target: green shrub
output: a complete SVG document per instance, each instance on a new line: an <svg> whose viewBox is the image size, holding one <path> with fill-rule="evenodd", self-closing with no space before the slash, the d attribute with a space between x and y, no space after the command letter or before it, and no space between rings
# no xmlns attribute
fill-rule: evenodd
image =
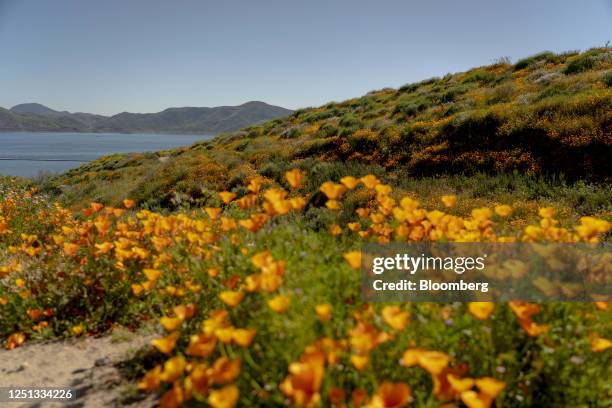
<svg viewBox="0 0 612 408"><path fill-rule="evenodd" d="M568 75L575 74L587 71L593 69L595 65L595 61L592 53L585 53L574 60L568 64L564 71L565 74Z"/></svg>
<svg viewBox="0 0 612 408"><path fill-rule="evenodd" d="M326 110L322 111L316 111L304 116L304 121L308 123L312 123L330 118L334 116L334 110Z"/></svg>
<svg viewBox="0 0 612 408"><path fill-rule="evenodd" d="M300 127L298 126L294 126L287 129L283 132L281 133L280 137L283 139L291 139L296 138L302 135L304 130Z"/></svg>
<svg viewBox="0 0 612 408"><path fill-rule="evenodd" d="M418 106L412 101L407 102L399 103L395 108L393 112L395 114L401 113L402 114L408 116L414 116L420 111Z"/></svg>
<svg viewBox="0 0 612 408"><path fill-rule="evenodd" d="M418 89L420 85L416 83L409 83L411 84L406 84L400 87L398 90L401 93L412 93Z"/></svg>
<svg viewBox="0 0 612 408"><path fill-rule="evenodd" d="M432 106L432 102L431 97L426 95L422 95L417 97L413 96L407 96L400 99L394 109L392 114L402 114L406 116L413 116L423 111Z"/></svg>
<svg viewBox="0 0 612 408"><path fill-rule="evenodd" d="M496 79L495 73L482 69L477 69L468 73L465 77L462 82L464 83L477 82L486 84L492 82Z"/></svg>
<svg viewBox="0 0 612 408"><path fill-rule="evenodd" d="M324 138L336 136L338 133L338 128L334 125L330 123L325 123L319 128L319 132L320 136L324 137Z"/></svg>
<svg viewBox="0 0 612 408"><path fill-rule="evenodd" d="M520 60L514 65L514 70L516 71L527 68L532 66L536 63L540 61L550 61L555 58L555 54L551 52L546 51Z"/></svg>
<svg viewBox="0 0 612 408"><path fill-rule="evenodd" d="M360 120L356 116L351 114L347 114L340 120L339 125L346 128L348 127L359 126L362 124Z"/></svg>
<svg viewBox="0 0 612 408"><path fill-rule="evenodd" d="M339 136L343 138L345 138L349 137L362 128L358 125L354 125L349 127L344 127L339 130L338 135Z"/></svg>
<svg viewBox="0 0 612 408"><path fill-rule="evenodd" d="M564 71L565 74L574 74L586 71L592 69L594 66L594 61L590 58L579 58L568 65Z"/></svg>
<svg viewBox="0 0 612 408"><path fill-rule="evenodd" d="M567 94L567 84L561 83L554 83L545 88L537 97L536 100L541 100L547 98Z"/></svg>
<svg viewBox="0 0 612 408"><path fill-rule="evenodd" d="M487 101L488 104L492 104L509 102L511 100L514 93L514 86L510 83L506 83L492 89L490 95L489 99Z"/></svg>
<svg viewBox="0 0 612 408"><path fill-rule="evenodd" d="M248 129L248 133L247 137L250 138L254 138L258 137L262 135L262 129L259 127L256 128Z"/></svg>
<svg viewBox="0 0 612 408"><path fill-rule="evenodd" d="M603 81L605 85L606 84L607 87L612 87L612 71L610 71L603 77Z"/></svg>

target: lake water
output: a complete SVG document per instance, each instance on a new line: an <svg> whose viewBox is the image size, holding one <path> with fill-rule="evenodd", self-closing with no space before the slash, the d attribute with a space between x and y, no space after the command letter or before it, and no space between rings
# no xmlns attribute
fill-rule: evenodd
<svg viewBox="0 0 612 408"><path fill-rule="evenodd" d="M198 141L211 139L215 135L186 135L87 133L26 132L25 132L0 132L0 175L9 175L27 177L34 177L42 173L60 173L102 156L114 153L143 152L162 150L182 146L190 145Z"/></svg>

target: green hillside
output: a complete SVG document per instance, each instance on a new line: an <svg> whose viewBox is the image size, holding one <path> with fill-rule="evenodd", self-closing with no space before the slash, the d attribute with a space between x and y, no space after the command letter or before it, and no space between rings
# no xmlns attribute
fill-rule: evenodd
<svg viewBox="0 0 612 408"><path fill-rule="evenodd" d="M70 117L57 117L53 118L29 113L15 112L0 107L0 130L6 130L27 131L31 130L42 131L77 131L82 129L82 123L74 118Z"/></svg>
<svg viewBox="0 0 612 408"><path fill-rule="evenodd" d="M549 184L523 179L567 180L562 183L588 182L596 185L609 177L612 140L612 49L598 48L581 53L571 52L557 55L547 51L511 64L506 61L393 89L373 91L364 96L315 108L300 109L287 118L277 119L186 148L145 154L115 155L99 159L50 181L47 185L72 204L93 200L115 204L128 195L149 206L171 207L184 204L206 202L208 189L233 189L255 173L280 181L285 170L297 166L308 170L322 179L329 177L336 179L344 174L373 172L395 185L416 188L413 181L425 177L429 180L427 189L444 190L445 185L484 190L483 194L522 189L531 197L543 195L552 188ZM488 174L466 183L461 177L475 174ZM574 197L567 205L576 206L586 199Z"/></svg>

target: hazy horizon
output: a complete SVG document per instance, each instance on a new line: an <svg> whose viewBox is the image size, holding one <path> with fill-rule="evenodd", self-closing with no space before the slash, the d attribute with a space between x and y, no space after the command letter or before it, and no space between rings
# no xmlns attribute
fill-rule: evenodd
<svg viewBox="0 0 612 408"><path fill-rule="evenodd" d="M112 115L122 112L147 113L159 112L169 107L239 105L253 100L293 109L344 100L386 87L393 87L490 63L503 56L513 60L546 50L556 52L602 46L612 38L612 1L598 0L579 4L570 1L514 2L472 1L468 3L384 1L374 3L361 1L311 2L304 4L289 3L278 0L261 2L236 1L218 2L187 0L181 3L136 0L128 2L112 0L102 3L83 2L75 0L0 0L0 52L3 58L0 80L0 106L7 108L23 103L39 103L56 110Z"/></svg>

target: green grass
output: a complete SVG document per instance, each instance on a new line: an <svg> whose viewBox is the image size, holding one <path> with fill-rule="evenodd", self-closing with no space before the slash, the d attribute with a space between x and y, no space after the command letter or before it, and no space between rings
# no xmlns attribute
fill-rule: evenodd
<svg viewBox="0 0 612 408"><path fill-rule="evenodd" d="M507 174L517 171L528 176L553 178L563 175L569 182L582 179L594 185L609 182L612 126L612 91L608 85L612 61L612 49L596 48L583 53L541 54L520 61L513 65L503 62L392 89L373 91L362 97L295 111L290 117L271 121L188 147L163 152L107 156L45 182L44 188L68 204L78 206L94 200L116 205L123 197L130 196L146 207L171 209L186 204L198 205L206 200L207 191L232 188L237 178L274 171L275 167L303 167L318 163L345 164L347 172L364 167L379 168L388 175L398 174L411 179L463 174Z"/></svg>
<svg viewBox="0 0 612 408"><path fill-rule="evenodd" d="M242 278L253 272L249 256L260 251L271 250L274 259L286 260L287 269L281 293L292 296L292 305L286 313L279 315L270 310L263 295L248 295L237 308L230 310L231 322L257 330L256 342L248 350L224 345L221 353L242 359L240 379L241 406L259 406L262 402L256 391L263 389L269 390L265 406L281 406L285 398L277 391L290 363L297 360L306 346L323 336L340 337L355 325L353 314L362 304L360 293L360 275L346 265L341 255L355 247L355 239L347 234L333 238L327 231L328 223L316 208L303 214L276 219L260 232L243 234L243 239L248 242L249 254L245 256L226 236L218 244L219 249L213 259L205 261L192 258L178 246L172 254L189 268L189 276L205 288L203 293L176 300L156 293L137 298L129 295L129 282L122 282L105 259L90 258L87 267L88 274L97 276L104 289L103 297L86 289L76 279L72 286L63 281L61 293L48 292L36 307L53 306L60 317L42 339L68 333L72 325L84 322L90 332L104 331L108 321L136 328L143 322L152 321L165 314L175 302L197 302L198 318L192 322L186 322L182 332L197 331L200 320L222 305L216 295L222 288L211 282L206 273L207 268L214 263L222 272L221 279L237 276ZM518 325L515 317L504 304L497 305L491 320L480 321L467 313L465 303L415 303L403 305L412 317L407 329L397 333L393 341L381 345L372 351L368 370L359 373L346 360L328 367L322 391L324 399L332 386L350 389L363 386L371 394L381 379L407 382L413 390L414 406L433 407L441 403L431 392L431 378L420 368L401 368L398 363L408 344L446 352L458 363L469 367L470 377L494 376L507 382L501 403L506 407L531 406L591 406L610 401L612 366L609 353L592 354L587 336L594 330L604 336L612 330L612 313L595 313L590 303L546 303L536 319L554 328L543 338L529 338ZM151 348L142 348L118 366L125 380L132 383L139 380L147 370L165 361L165 357ZM458 177L444 180L428 180L432 195L452 186L464 186L469 194L478 195L478 180ZM533 194L531 186L526 178L500 177L487 186L498 194L512 184L517 196ZM333 324L321 323L312 311L320 302L333 304ZM182 281L181 274L170 268L164 274L159 286ZM21 309L0 311L5 322L12 321L9 316L23 316L28 303L24 301ZM125 401L137 401L144 396L133 387L125 386ZM123 341L131 336L123 329L113 334L115 341ZM0 335L7 335L14 327L0 326ZM57 272L47 264L50 283ZM380 327L386 327L378 318L373 322ZM412 182L408 179L403 185L410 188ZM233 209L232 216L238 216L241 212ZM385 305L373 304L376 311ZM70 267L70 260L63 267Z"/></svg>

